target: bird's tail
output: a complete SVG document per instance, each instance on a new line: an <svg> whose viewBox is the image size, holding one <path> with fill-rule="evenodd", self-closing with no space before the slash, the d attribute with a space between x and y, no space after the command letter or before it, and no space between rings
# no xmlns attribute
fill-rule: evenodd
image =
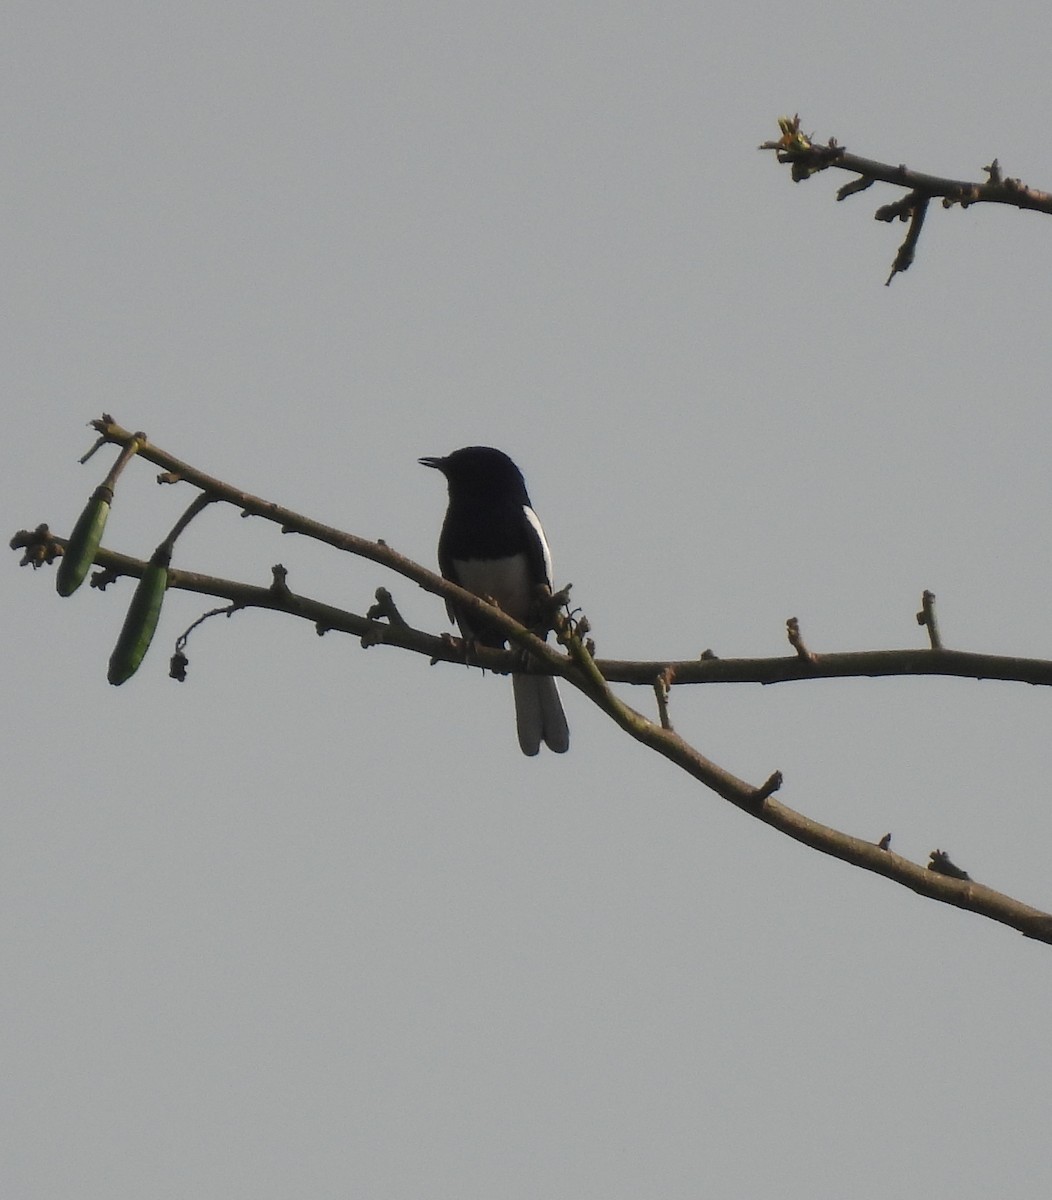
<svg viewBox="0 0 1052 1200"><path fill-rule="evenodd" d="M518 738L523 754L537 755L542 741L555 753L567 752L569 744L569 732L555 677L522 673L513 675L513 684Z"/></svg>

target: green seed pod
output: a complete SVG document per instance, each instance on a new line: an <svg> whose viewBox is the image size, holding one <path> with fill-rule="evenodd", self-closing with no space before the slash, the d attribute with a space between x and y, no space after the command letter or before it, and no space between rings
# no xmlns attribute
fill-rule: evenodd
<svg viewBox="0 0 1052 1200"><path fill-rule="evenodd" d="M114 685L121 685L137 671L149 647L157 625L168 580L168 566L171 551L162 546L155 553L139 581L130 605L115 648L109 660L108 681Z"/></svg>
<svg viewBox="0 0 1052 1200"><path fill-rule="evenodd" d="M92 565L106 525L113 497L113 489L104 484L96 489L77 520L59 564L56 579L56 587L60 596L67 597L73 594L83 582Z"/></svg>

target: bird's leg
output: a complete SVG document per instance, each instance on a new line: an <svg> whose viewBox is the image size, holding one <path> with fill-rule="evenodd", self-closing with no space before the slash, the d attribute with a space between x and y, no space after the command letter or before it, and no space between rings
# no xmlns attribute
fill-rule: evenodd
<svg viewBox="0 0 1052 1200"><path fill-rule="evenodd" d="M475 653L478 643L474 637L467 636L459 637L448 632L443 632L440 636L443 643L449 646L463 661L465 665L470 665L469 660Z"/></svg>

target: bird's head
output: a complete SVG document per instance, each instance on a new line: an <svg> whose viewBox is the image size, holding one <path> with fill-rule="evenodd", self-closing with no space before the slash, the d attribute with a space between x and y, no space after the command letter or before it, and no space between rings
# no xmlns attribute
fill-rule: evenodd
<svg viewBox="0 0 1052 1200"><path fill-rule="evenodd" d="M459 449L444 457L423 457L418 460L421 464L441 471L447 480L451 496L465 496L513 498L525 504L529 501L522 473L510 457L498 449L484 446L470 446Z"/></svg>

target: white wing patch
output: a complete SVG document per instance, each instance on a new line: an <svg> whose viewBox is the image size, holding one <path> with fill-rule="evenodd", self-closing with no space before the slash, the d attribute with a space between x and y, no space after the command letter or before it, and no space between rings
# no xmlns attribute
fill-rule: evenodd
<svg viewBox="0 0 1052 1200"><path fill-rule="evenodd" d="M525 516L535 533L542 550L546 579L549 588L553 588L553 569L551 555L541 524L536 514L530 506L524 505L523 510Z"/></svg>

